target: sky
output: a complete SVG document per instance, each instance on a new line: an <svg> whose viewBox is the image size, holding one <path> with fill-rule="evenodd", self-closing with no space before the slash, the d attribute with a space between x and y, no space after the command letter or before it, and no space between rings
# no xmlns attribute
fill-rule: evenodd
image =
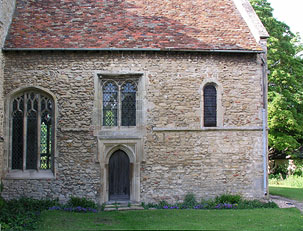
<svg viewBox="0 0 303 231"><path fill-rule="evenodd" d="M274 10L273 13L274 17L290 26L290 30L294 33L299 32L301 36L302 39L303 37L303 0L268 0Z"/></svg>

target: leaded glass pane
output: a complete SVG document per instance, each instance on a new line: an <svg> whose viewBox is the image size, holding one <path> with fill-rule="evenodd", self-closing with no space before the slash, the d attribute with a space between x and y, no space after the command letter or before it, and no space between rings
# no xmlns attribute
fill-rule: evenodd
<svg viewBox="0 0 303 231"><path fill-rule="evenodd" d="M27 131L26 160L26 169L37 169L37 161L38 155L37 157L38 151L38 141L37 143L38 135L37 129L38 113L38 95L34 93L29 93L27 99Z"/></svg>
<svg viewBox="0 0 303 231"><path fill-rule="evenodd" d="M41 97L41 115L40 136L40 169L50 169L51 167L51 163L52 143L52 114L52 110L53 106L51 100L45 97Z"/></svg>
<svg viewBox="0 0 303 231"><path fill-rule="evenodd" d="M13 100L12 122L12 169L23 169L23 127L24 127L23 123L24 103L24 97L22 96Z"/></svg>
<svg viewBox="0 0 303 231"><path fill-rule="evenodd" d="M28 169L38 169L38 162L39 152L38 147L40 146L40 169L50 169L52 164L51 161L52 154L53 118L53 101L49 98L38 93L32 92L27 92L23 95L15 98L12 102L12 169L23 169L23 165ZM40 131L37 130L40 126ZM23 149L25 145L26 150ZM40 139L40 144L38 142Z"/></svg>
<svg viewBox="0 0 303 231"><path fill-rule="evenodd" d="M122 126L135 126L136 124L136 86L135 84L131 82L127 82L122 86L121 97L122 106L121 109L122 111L121 116Z"/></svg>
<svg viewBox="0 0 303 231"><path fill-rule="evenodd" d="M40 169L50 169L51 167L51 125L48 125L43 122L41 125L40 146Z"/></svg>
<svg viewBox="0 0 303 231"><path fill-rule="evenodd" d="M117 85L113 82L107 82L103 87L103 125L106 126L117 126L118 110L118 89Z"/></svg>
<svg viewBox="0 0 303 231"><path fill-rule="evenodd" d="M204 89L204 126L207 127L215 127L217 122L217 101L216 97L217 97L216 89L215 87L211 85L207 85Z"/></svg>

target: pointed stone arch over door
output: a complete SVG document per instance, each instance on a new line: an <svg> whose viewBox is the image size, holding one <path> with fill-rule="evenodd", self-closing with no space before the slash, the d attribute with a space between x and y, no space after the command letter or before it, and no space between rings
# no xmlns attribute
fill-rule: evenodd
<svg viewBox="0 0 303 231"><path fill-rule="evenodd" d="M135 202L140 202L140 171L142 158L143 148L142 144L141 139L132 139L127 140L123 139L119 140L117 139L115 140L99 139L99 155L102 174L103 184L101 189L100 200L101 203L105 203L109 201L115 201L111 195L110 191L112 186L110 184L110 170L111 161L113 161L115 157L115 153L120 152L126 155L121 155L125 158L128 159L129 163L129 195L128 200ZM121 171L125 173L125 170ZM127 158L124 156L127 155Z"/></svg>
<svg viewBox="0 0 303 231"><path fill-rule="evenodd" d="M112 201L129 200L130 198L130 161L128 156L125 152L121 150L116 150L111 156L109 160L109 200Z"/></svg>

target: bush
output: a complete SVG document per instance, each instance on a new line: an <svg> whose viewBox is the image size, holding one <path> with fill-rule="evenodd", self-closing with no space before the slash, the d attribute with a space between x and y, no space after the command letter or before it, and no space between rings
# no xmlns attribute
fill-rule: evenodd
<svg viewBox="0 0 303 231"><path fill-rule="evenodd" d="M296 160L295 159L294 164L296 167L296 168L293 174L294 176L303 177L303 160Z"/></svg>
<svg viewBox="0 0 303 231"><path fill-rule="evenodd" d="M157 204L149 203L147 205L142 201L142 206L146 209L150 208L165 209L190 209L188 208L195 209L244 209L265 208L279 208L274 202L267 203L256 200L243 200L240 195L234 195L226 194L218 196L214 199L204 200L202 199L200 203L197 202L194 194L190 193L185 196L183 203L170 204L165 201L161 201Z"/></svg>
<svg viewBox="0 0 303 231"><path fill-rule="evenodd" d="M279 208L274 202L267 203L256 200L243 200L240 195L232 195L226 194L216 197L215 199L205 200L202 199L199 204L196 200L194 194L190 193L185 196L183 203L170 204L165 201L161 201L157 204L149 203L147 205L142 201L142 206L146 209L150 208L165 209L190 209L188 208L195 209L244 209L265 208Z"/></svg>
<svg viewBox="0 0 303 231"><path fill-rule="evenodd" d="M22 198L20 199L16 199L8 201L3 200L3 204L1 209L0 218L0 222L2 225L2 230L12 230L16 231L23 230L34 230L38 221L39 221L39 216L42 211L47 209L51 206L59 205L58 200L39 200L28 198Z"/></svg>
<svg viewBox="0 0 303 231"><path fill-rule="evenodd" d="M0 196L0 211L5 204L5 200Z"/></svg>
<svg viewBox="0 0 303 231"><path fill-rule="evenodd" d="M0 222L2 230L12 230L16 231L31 230L35 230L37 223L39 222L40 214L43 210L59 210L71 212L97 212L97 205L93 201L83 198L71 197L67 204L65 206L61 206L58 200L52 200L46 199L42 200L38 200L30 198L23 198L6 201L0 197L0 210L1 208L0 217Z"/></svg>
<svg viewBox="0 0 303 231"><path fill-rule="evenodd" d="M215 200L211 199L207 200L203 200L202 198L201 203L204 207L206 209L210 209L214 208L217 204Z"/></svg>
<svg viewBox="0 0 303 231"><path fill-rule="evenodd" d="M215 202L218 204L238 204L241 200L241 196L239 195L234 195L224 194L220 196L218 196L215 198Z"/></svg>
<svg viewBox="0 0 303 231"><path fill-rule="evenodd" d="M278 208L277 204L273 203L275 202L270 202L266 203L256 200L242 200L244 201L240 201L238 205L238 209L246 209L263 208Z"/></svg>
<svg viewBox="0 0 303 231"><path fill-rule="evenodd" d="M68 207L77 208L75 207L89 208L93 209L97 209L97 205L91 200L84 198L74 197L70 197L70 198L66 205Z"/></svg>
<svg viewBox="0 0 303 231"><path fill-rule="evenodd" d="M156 208L160 209L170 206L166 201L163 200L161 201L157 204Z"/></svg>
<svg viewBox="0 0 303 231"><path fill-rule="evenodd" d="M274 177L275 178L281 179L285 179L288 173L288 165L286 164L283 164L279 165L275 168L272 170L272 174Z"/></svg>
<svg viewBox="0 0 303 231"><path fill-rule="evenodd" d="M141 205L144 209L155 208L159 208L158 204L150 203L147 204L143 202L142 201Z"/></svg>
<svg viewBox="0 0 303 231"><path fill-rule="evenodd" d="M196 200L195 195L192 193L188 193L187 195L186 193L184 200L182 204L185 207L192 208L198 204Z"/></svg>

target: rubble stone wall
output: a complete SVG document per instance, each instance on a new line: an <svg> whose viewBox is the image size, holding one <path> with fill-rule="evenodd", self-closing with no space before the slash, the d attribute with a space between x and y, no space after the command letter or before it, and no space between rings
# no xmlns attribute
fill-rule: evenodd
<svg viewBox="0 0 303 231"><path fill-rule="evenodd" d="M4 112L3 90L3 78L4 60L2 50L2 48L4 44L4 40L7 33L13 12L15 4L15 0L0 0L0 181L2 177L3 161L3 122L4 116L3 112Z"/></svg>
<svg viewBox="0 0 303 231"><path fill-rule="evenodd" d="M22 196L60 198L61 201L66 201L70 195L87 197L99 202L105 187L103 163L100 163L99 132L105 129L97 126L96 112L101 111L96 104L96 74L101 73L142 73L144 80L144 87L142 108L144 132L140 138L143 144L142 160L135 175L139 177L140 201L155 202L163 199L173 202L182 200L186 193L192 192L200 198L209 198L225 193L240 194L248 198L263 198L262 139L262 72L259 54L227 54L167 52L90 52L53 51L15 52L5 52L4 89L5 100L9 98L9 93L21 87L32 86L50 90L56 97L58 110L57 119L57 141L55 177L51 179L19 179L5 178L2 196L6 198L14 198ZM201 120L202 113L202 90L206 83L216 83L221 106L218 111L222 126L215 128L203 128ZM5 172L9 172L9 147L5 152ZM5 136L8 137L9 125L8 119L5 123Z"/></svg>

